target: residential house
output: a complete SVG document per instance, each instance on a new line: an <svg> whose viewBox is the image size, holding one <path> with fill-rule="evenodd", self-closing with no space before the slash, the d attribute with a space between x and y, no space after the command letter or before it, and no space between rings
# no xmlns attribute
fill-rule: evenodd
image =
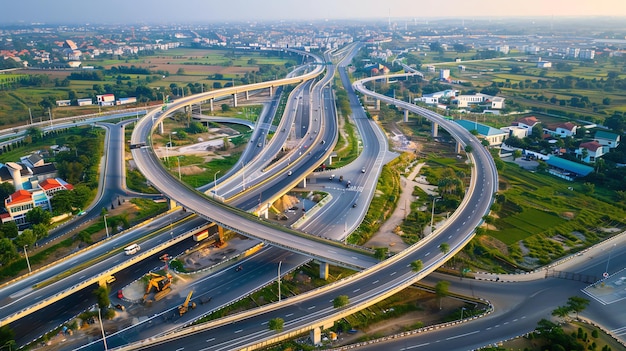
<svg viewBox="0 0 626 351"><path fill-rule="evenodd" d="M560 137L562 138L570 136L574 136L578 127L576 124L569 122L564 122L566 123L561 123L544 128L544 133L556 137Z"/></svg>
<svg viewBox="0 0 626 351"><path fill-rule="evenodd" d="M40 207L46 210L50 210L51 206L50 205L49 199L42 190L38 190L31 192L26 190L20 189L5 199L5 207L10 217L2 217L3 222L13 221L18 225L26 224L26 213L36 207Z"/></svg>
<svg viewBox="0 0 626 351"><path fill-rule="evenodd" d="M600 130L598 130L594 136L594 140L601 144L602 146L606 146L610 149L613 149L619 146L620 141L621 137L619 134L609 132Z"/></svg>
<svg viewBox="0 0 626 351"><path fill-rule="evenodd" d="M580 144L578 148L575 152L578 158L587 163L595 163L596 159L602 156L608 152L608 147L602 145L598 142L594 140L594 141L585 142Z"/></svg>
<svg viewBox="0 0 626 351"><path fill-rule="evenodd" d="M529 116L520 119L514 122L513 123L514 126L517 126L521 128L526 129L526 133L525 137L532 135L532 131L534 127L540 123L542 123L534 116Z"/></svg>

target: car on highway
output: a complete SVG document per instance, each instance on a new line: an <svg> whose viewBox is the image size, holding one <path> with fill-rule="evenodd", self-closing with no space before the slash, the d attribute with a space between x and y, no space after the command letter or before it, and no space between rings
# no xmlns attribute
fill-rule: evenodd
<svg viewBox="0 0 626 351"><path fill-rule="evenodd" d="M361 170L361 173L365 173L366 171L365 167L364 169L363 167Z"/></svg>
<svg viewBox="0 0 626 351"><path fill-rule="evenodd" d="M290 176L293 174L291 170L289 171L288 171L287 175Z"/></svg>

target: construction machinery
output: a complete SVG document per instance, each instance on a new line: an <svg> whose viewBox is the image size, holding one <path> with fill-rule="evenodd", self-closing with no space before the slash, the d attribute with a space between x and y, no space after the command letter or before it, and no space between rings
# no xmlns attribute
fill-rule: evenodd
<svg viewBox="0 0 626 351"><path fill-rule="evenodd" d="M193 290L191 290L188 294L186 299L184 303L178 307L179 315L181 316L185 314L189 309L189 308L194 309L195 309L196 305L195 301L190 303L191 295L192 297Z"/></svg>
<svg viewBox="0 0 626 351"><path fill-rule="evenodd" d="M167 295L171 290L170 288L171 284L172 277L168 272L166 275L162 275L155 273L149 272L150 279L146 288L146 292L143 297L143 302L151 302L148 297L154 287L156 292L153 297L154 301L158 301Z"/></svg>

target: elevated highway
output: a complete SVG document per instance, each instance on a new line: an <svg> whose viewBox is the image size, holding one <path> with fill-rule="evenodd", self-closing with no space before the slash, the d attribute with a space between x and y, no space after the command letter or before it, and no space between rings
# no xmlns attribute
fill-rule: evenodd
<svg viewBox="0 0 626 351"><path fill-rule="evenodd" d="M462 145L470 145L474 149L467 155L473 167L470 186L461 205L448 220L447 225L401 253L377 265L330 286L265 307L148 340L121 348L125 350L175 348L181 338L185 338L185 347L189 349L218 350L257 347L292 337L308 331L330 326L334 321L358 311L400 291L429 274L463 248L474 235L475 228L482 223L482 217L489 211L497 185L497 174L493 160L488 150L483 147L474 136L459 126L430 111L366 90L362 80L354 84L355 89L365 94L419 114L441 125ZM284 330L279 333L267 329L266 322L273 318L285 319ZM338 295L348 295L350 303L341 309L334 309L331 302ZM411 262L420 259L424 267L418 272L411 271ZM445 242L451 250L444 254L438 247Z"/></svg>

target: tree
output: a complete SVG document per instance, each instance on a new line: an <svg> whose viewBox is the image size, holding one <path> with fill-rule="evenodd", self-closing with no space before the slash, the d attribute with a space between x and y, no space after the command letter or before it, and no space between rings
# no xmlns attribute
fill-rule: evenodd
<svg viewBox="0 0 626 351"><path fill-rule="evenodd" d="M11 183L5 182L4 183L0 183L0 199L4 205L5 200L16 191L14 187Z"/></svg>
<svg viewBox="0 0 626 351"><path fill-rule="evenodd" d="M19 231L17 226L15 222L11 221L6 223L0 224L0 228L1 236L7 238L16 238L18 235Z"/></svg>
<svg viewBox="0 0 626 351"><path fill-rule="evenodd" d="M446 254L448 253L450 249L449 244L444 242L445 243L440 244L439 247L440 251L444 254Z"/></svg>
<svg viewBox="0 0 626 351"><path fill-rule="evenodd" d="M9 238L2 238L0 241L0 262L4 265L15 259L19 257L17 250L15 246Z"/></svg>
<svg viewBox="0 0 626 351"><path fill-rule="evenodd" d="M51 216L52 218L51 213L45 210L40 207L34 207L33 209L26 213L26 220L30 223L34 225L35 224L42 224L46 225L46 226L50 224Z"/></svg>
<svg viewBox="0 0 626 351"><path fill-rule="evenodd" d="M221 107L222 112L226 112L230 111L230 105L226 104L222 104Z"/></svg>
<svg viewBox="0 0 626 351"><path fill-rule="evenodd" d="M610 105L611 103L611 99L609 97L605 97L602 101L602 104L605 105Z"/></svg>
<svg viewBox="0 0 626 351"><path fill-rule="evenodd" d="M553 310L552 312L552 316L558 317L563 319L565 321L571 311L570 307L566 306L560 306Z"/></svg>
<svg viewBox="0 0 626 351"><path fill-rule="evenodd" d="M32 230L37 240L44 238L48 236L48 227L41 223L40 224L36 224L32 226Z"/></svg>
<svg viewBox="0 0 626 351"><path fill-rule="evenodd" d="M32 229L26 229L14 240L14 244L18 247L23 248L26 244L26 246L30 246L34 244L35 243L37 239Z"/></svg>
<svg viewBox="0 0 626 351"><path fill-rule="evenodd" d="M179 75L185 75L185 71L184 68L180 68L178 69L176 74Z"/></svg>
<svg viewBox="0 0 626 351"><path fill-rule="evenodd" d="M513 156L513 160L517 160L516 159L521 157L522 155L522 151L518 149L516 149L515 151L514 149Z"/></svg>
<svg viewBox="0 0 626 351"><path fill-rule="evenodd" d="M333 307L336 308L340 308L347 305L349 302L349 297L346 295L339 295L341 296L337 296L333 301Z"/></svg>
<svg viewBox="0 0 626 351"><path fill-rule="evenodd" d="M470 153L474 150L473 149L471 145L466 145L464 149L464 150L466 153Z"/></svg>
<svg viewBox="0 0 626 351"><path fill-rule="evenodd" d="M423 267L423 263L421 260L417 260L412 262L411 263L411 267L412 271L417 272L421 271Z"/></svg>
<svg viewBox="0 0 626 351"><path fill-rule="evenodd" d="M438 281L435 287L435 293L439 300L439 306L441 310L442 308L442 298L449 295L449 287L450 283L447 281Z"/></svg>
<svg viewBox="0 0 626 351"><path fill-rule="evenodd" d="M110 302L109 295L109 291L107 287L105 286L100 286L93 291L95 297L96 297L99 308L103 309L109 306Z"/></svg>
<svg viewBox="0 0 626 351"><path fill-rule="evenodd" d="M9 350L17 350L16 344L14 340L15 336L15 334L13 330L7 325L0 327L0 345L2 345L3 350L5 346L9 346Z"/></svg>
<svg viewBox="0 0 626 351"><path fill-rule="evenodd" d="M386 258L388 250L388 248L384 247L380 247L375 249L375 257L379 260L383 260Z"/></svg>
<svg viewBox="0 0 626 351"><path fill-rule="evenodd" d="M284 326L284 320L281 318L273 318L275 319L271 319L268 323L269 329L278 332L282 331Z"/></svg>
<svg viewBox="0 0 626 351"><path fill-rule="evenodd" d="M54 197L50 200L52 208L54 213L59 214L67 213L72 212L73 208L74 195L72 191L60 191L56 193L55 192Z"/></svg>
<svg viewBox="0 0 626 351"><path fill-rule="evenodd" d="M568 298L567 305L571 310L572 311L576 313L576 318L578 318L578 314L584 310L588 306L590 302L588 299L581 297L575 296L571 296L573 297Z"/></svg>

